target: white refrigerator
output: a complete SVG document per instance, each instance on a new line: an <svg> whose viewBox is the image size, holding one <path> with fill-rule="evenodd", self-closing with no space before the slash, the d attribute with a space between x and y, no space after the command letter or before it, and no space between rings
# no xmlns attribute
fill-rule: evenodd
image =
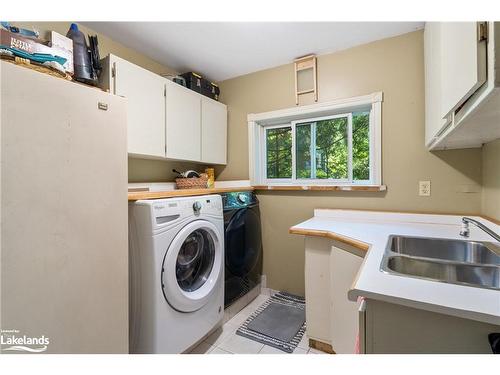
<svg viewBox="0 0 500 375"><path fill-rule="evenodd" d="M13 337L20 337L17 343L1 345L2 353L34 351L50 353L128 353L128 277L126 100L91 87L54 77L3 61L0 66L1 106L1 303L0 327L4 342Z"/></svg>

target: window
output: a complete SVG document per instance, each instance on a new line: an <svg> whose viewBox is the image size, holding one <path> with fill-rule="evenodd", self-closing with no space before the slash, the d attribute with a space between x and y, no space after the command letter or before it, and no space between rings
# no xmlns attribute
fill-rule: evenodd
<svg viewBox="0 0 500 375"><path fill-rule="evenodd" d="M336 115L320 118L295 121L288 125L266 128L266 154L265 158L266 166L266 179L320 180L341 182L346 183L370 180L369 156L370 158L369 125L370 111L366 110L345 114Z"/></svg>
<svg viewBox="0 0 500 375"><path fill-rule="evenodd" d="M249 115L250 135L250 162L252 185L381 185L380 170L380 114L381 92L369 96L347 99L340 103L334 102L255 115Z"/></svg>

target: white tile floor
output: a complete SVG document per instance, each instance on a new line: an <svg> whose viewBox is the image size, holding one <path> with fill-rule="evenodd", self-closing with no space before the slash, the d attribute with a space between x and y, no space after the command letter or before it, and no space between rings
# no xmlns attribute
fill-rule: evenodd
<svg viewBox="0 0 500 375"><path fill-rule="evenodd" d="M280 350L257 342L238 335L236 335L236 331L243 322L263 303L270 297L270 296L261 294L248 305L216 331L209 336L189 353L194 354L288 354ZM305 334L301 341L292 354L326 354L322 352L309 347L306 335Z"/></svg>

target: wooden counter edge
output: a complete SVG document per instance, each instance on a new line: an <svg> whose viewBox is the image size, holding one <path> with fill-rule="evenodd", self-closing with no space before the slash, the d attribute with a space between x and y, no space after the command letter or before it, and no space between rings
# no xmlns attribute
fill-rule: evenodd
<svg viewBox="0 0 500 375"><path fill-rule="evenodd" d="M230 192L249 191L253 191L254 187L246 186L244 187L235 187L217 188L195 189L181 189L165 191L134 191L128 192L128 200L132 201L150 199L157 199L175 197L195 196L206 195Z"/></svg>
<svg viewBox="0 0 500 375"><path fill-rule="evenodd" d="M369 245L361 241L359 241L349 237L340 235L336 233L330 231L320 230L304 229L300 228L292 227L289 230L290 235L291 234L321 237L327 238L344 243L351 246L363 251L367 252L369 249Z"/></svg>

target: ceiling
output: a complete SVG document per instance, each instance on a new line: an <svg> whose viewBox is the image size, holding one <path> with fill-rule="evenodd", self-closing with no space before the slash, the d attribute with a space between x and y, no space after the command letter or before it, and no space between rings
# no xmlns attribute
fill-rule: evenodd
<svg viewBox="0 0 500 375"><path fill-rule="evenodd" d="M213 81L220 81L253 72L289 63L295 58L312 53L319 55L336 51L377 40L402 34L423 28L424 22L240 22L219 22L215 23L205 22L84 22L88 27L146 55L155 60L179 72L196 71Z"/></svg>

